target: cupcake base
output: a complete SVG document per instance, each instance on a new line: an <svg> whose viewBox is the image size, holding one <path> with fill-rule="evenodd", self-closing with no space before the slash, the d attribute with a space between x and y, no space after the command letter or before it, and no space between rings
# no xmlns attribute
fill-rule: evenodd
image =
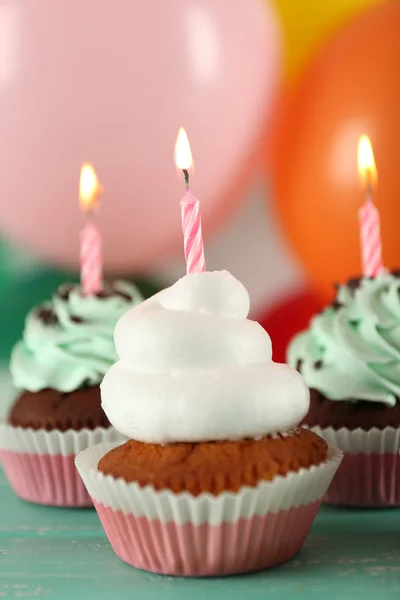
<svg viewBox="0 0 400 600"><path fill-rule="evenodd" d="M244 486L255 487L261 481L270 481L279 475L284 476L290 472L296 472L302 468L307 468L324 462L327 456L328 443L309 429L297 428L289 432L255 439L247 439L232 441L209 441L193 443L172 443L165 445L147 443L131 440L107 453L99 462L97 469L105 475L111 475L114 479L121 478L127 482L135 482L141 486L151 485L157 490L167 489L175 493L186 492L196 496L206 492L215 495L228 491L236 492Z"/></svg>
<svg viewBox="0 0 400 600"><path fill-rule="evenodd" d="M54 430L50 431L27 429L5 424L0 424L0 460L5 474L14 492L24 500L35 503L51 506L76 507L91 507L93 503L75 467L75 456L83 449L99 442L113 442L117 440L121 441L122 437L114 428L104 428L100 427L93 430L85 429L78 431L72 430L64 431Z"/></svg>
<svg viewBox="0 0 400 600"><path fill-rule="evenodd" d="M151 486L140 487L136 482L129 483L98 471L99 460L117 444L100 444L82 452L76 459L77 468L90 494L113 549L122 560L138 568L167 575L204 576L228 575L259 570L285 562L299 551L310 528L319 506L342 459L342 453L335 448L329 447L327 460L322 464L276 477L271 481L262 481L255 487L244 486L237 492L223 492L216 496L206 492L196 496L186 492L175 493L165 489L158 491Z"/></svg>
<svg viewBox="0 0 400 600"><path fill-rule="evenodd" d="M400 507L400 454L383 453L385 454L346 454L340 467L323 501L330 504L369 508L388 507Z"/></svg>
<svg viewBox="0 0 400 600"><path fill-rule="evenodd" d="M182 576L219 576L259 571L286 562L298 553L311 526L320 505L320 501L276 513L260 516L256 515L249 519L240 519L233 523L224 522L219 525L185 523L181 525L171 522L164 524L159 520L150 521L144 517L138 518L131 514L127 515L94 501L94 505L114 551L125 562L137 568L160 574Z"/></svg>
<svg viewBox="0 0 400 600"><path fill-rule="evenodd" d="M64 456L60 454L55 456L12 452L0 450L0 461L10 484L16 494L26 501L49 506L78 507L89 507L93 504L80 477L76 470L75 463L75 455Z"/></svg>
<svg viewBox="0 0 400 600"><path fill-rule="evenodd" d="M400 429L389 427L382 430L375 428L365 431L360 429L350 430L343 428L339 429L312 427L313 431L325 439L328 443L337 445L345 454L342 463L324 499L326 503L346 506L372 508L387 507L400 507Z"/></svg>

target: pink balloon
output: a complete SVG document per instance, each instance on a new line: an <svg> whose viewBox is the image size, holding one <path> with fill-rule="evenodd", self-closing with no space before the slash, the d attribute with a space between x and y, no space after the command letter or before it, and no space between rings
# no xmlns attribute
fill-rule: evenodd
<svg viewBox="0 0 400 600"><path fill-rule="evenodd" d="M10 237L47 259L62 265L77 266L79 257L78 236L84 220L78 204L78 184L81 162L92 162L106 191L97 218L103 234L105 266L118 271L140 270L156 264L170 252L183 251L179 201L184 193L183 177L176 172L173 160L174 144L180 125L187 129L196 166L191 185L201 204L205 236L239 201L236 191L249 171L257 141L265 134L264 124L273 100L280 66L280 39L273 10L258 0L102 0L0 0L0 228Z"/></svg>

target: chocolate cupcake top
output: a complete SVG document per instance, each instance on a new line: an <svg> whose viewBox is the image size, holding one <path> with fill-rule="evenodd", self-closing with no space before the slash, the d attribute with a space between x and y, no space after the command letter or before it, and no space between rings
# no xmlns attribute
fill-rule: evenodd
<svg viewBox="0 0 400 600"><path fill-rule="evenodd" d="M57 290L51 301L46 302L31 311L27 317L22 340L17 343L12 351L10 370L14 384L18 388L32 392L51 387L61 392L71 392L82 386L99 384L107 370L117 359L113 337L114 327L119 318L129 309L143 300L135 285L125 281L117 281L112 284L108 284L96 295L84 297L78 286L65 284Z"/></svg>
<svg viewBox="0 0 400 600"><path fill-rule="evenodd" d="M345 285L338 286L336 298L332 305L313 318L308 329L294 338L288 349L288 363L297 368L301 372L310 388L315 389L331 400L347 400L352 399L384 403L393 407L400 396L400 280L397 273L386 273L374 279L364 278L351 280Z"/></svg>
<svg viewBox="0 0 400 600"><path fill-rule="evenodd" d="M106 374L101 385L102 406L110 421L118 431L133 439L147 443L194 442L250 438L287 431L298 425L309 409L309 391L302 377L293 369L286 365L273 363L270 337L259 324L247 318L250 304L248 292L243 285L227 272L204 272L189 275L125 314L119 321L115 330L115 342L119 360Z"/></svg>

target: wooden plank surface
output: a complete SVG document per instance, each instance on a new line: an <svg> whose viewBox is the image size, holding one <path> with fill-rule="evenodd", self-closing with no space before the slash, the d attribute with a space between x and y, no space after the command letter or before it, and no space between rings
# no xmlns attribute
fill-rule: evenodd
<svg viewBox="0 0 400 600"><path fill-rule="evenodd" d="M187 579L158 576L137 570L125 564L116 557L110 547L94 510L72 510L48 508L28 504L15 497L0 470L0 598L45 598L57 600L103 599L174 600L178 599L203 600L276 600L298 599L317 600L400 600L400 510L348 510L323 507L319 514L303 549L295 559L280 567L253 575L214 579Z"/></svg>

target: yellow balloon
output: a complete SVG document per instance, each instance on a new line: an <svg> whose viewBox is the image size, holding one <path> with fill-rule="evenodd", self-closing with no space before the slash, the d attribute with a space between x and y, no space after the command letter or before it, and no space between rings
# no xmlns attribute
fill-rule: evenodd
<svg viewBox="0 0 400 600"><path fill-rule="evenodd" d="M372 6L388 0L273 0L279 16L284 34L286 69L287 79L292 80L296 77L297 73L302 69L308 58L323 39L353 17Z"/></svg>

